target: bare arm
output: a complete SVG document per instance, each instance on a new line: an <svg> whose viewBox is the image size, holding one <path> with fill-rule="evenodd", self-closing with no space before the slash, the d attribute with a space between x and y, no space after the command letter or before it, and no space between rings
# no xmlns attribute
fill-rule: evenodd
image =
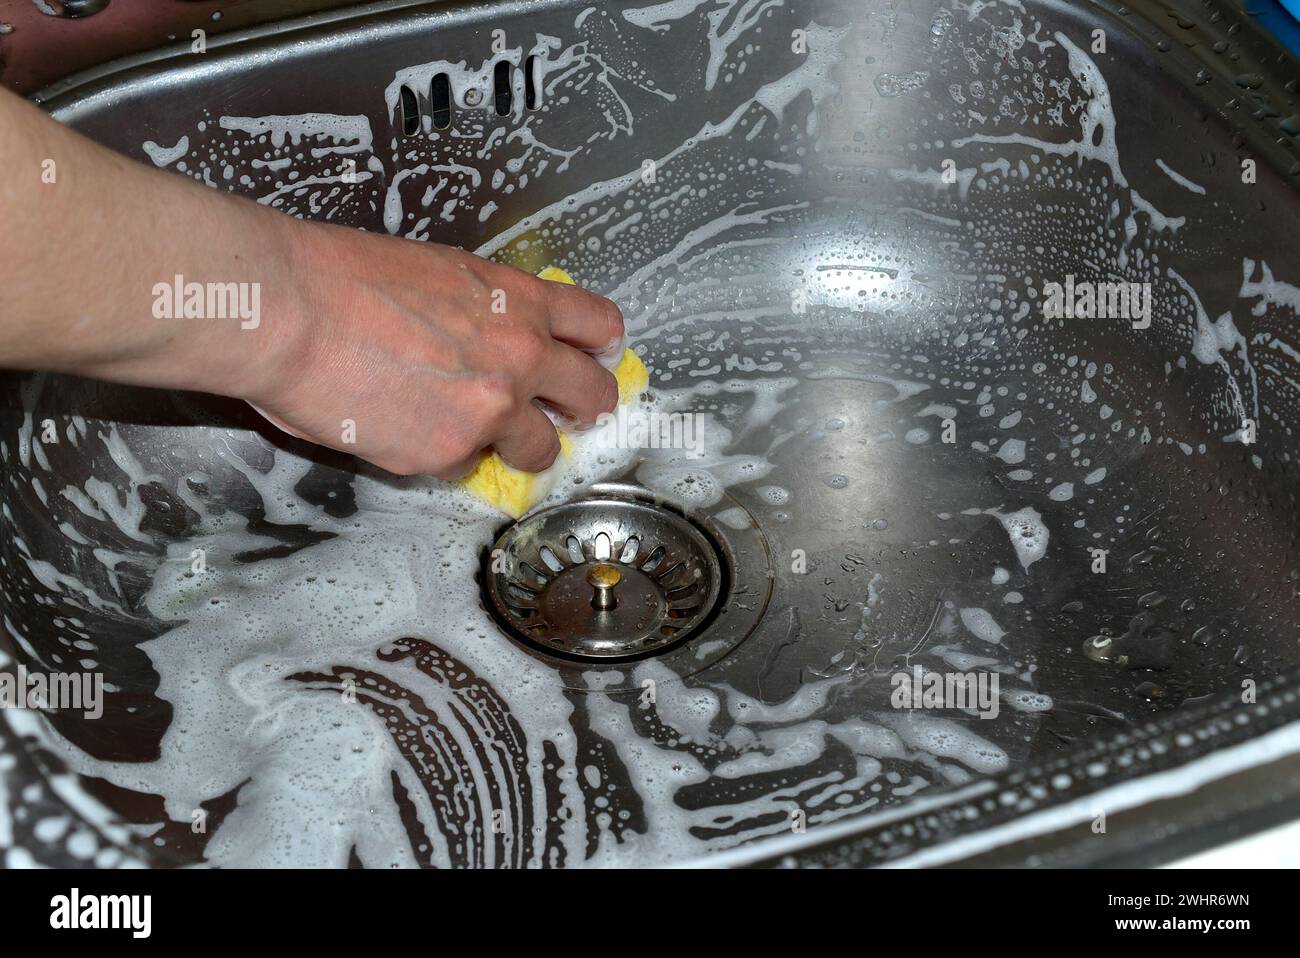
<svg viewBox="0 0 1300 958"><path fill-rule="evenodd" d="M426 244L301 221L131 161L63 127L20 98L0 90L0 368L57 370L124 383L205 391L248 400L293 434L360 456L395 472L457 477L471 468L481 450L493 445L511 465L536 472L550 464L559 448L556 432L532 400L541 399L583 424L614 407L618 392L612 376L589 356L622 341L622 317L614 303L576 288L553 284L445 246ZM242 284L245 305L257 304L257 317L184 318L183 303L167 303L177 275L185 283ZM490 307L499 289L507 307L499 314Z"/></svg>

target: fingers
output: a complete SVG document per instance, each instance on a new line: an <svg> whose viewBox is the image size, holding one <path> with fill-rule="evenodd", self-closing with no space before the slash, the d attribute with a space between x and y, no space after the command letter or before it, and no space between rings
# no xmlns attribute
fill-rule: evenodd
<svg viewBox="0 0 1300 958"><path fill-rule="evenodd" d="M621 353L624 333L624 322L620 308L610 300L575 286L569 286L557 283L547 283L546 305L551 336L578 349L592 353Z"/></svg>
<svg viewBox="0 0 1300 958"><path fill-rule="evenodd" d="M484 454L483 450L479 450L466 457L446 463L438 463L429 473L440 480L453 481L458 481L467 477L478 465ZM424 470L409 470L407 474L411 474Z"/></svg>
<svg viewBox="0 0 1300 958"><path fill-rule="evenodd" d="M521 470L534 473L543 471L552 465L560 451L559 437L555 428L541 410L529 403L509 421L504 432L493 444L496 450L507 464Z"/></svg>
<svg viewBox="0 0 1300 958"><path fill-rule="evenodd" d="M561 343L555 343L538 372L536 395L582 429L594 426L601 415L613 411L618 404L618 385L615 377L588 354Z"/></svg>

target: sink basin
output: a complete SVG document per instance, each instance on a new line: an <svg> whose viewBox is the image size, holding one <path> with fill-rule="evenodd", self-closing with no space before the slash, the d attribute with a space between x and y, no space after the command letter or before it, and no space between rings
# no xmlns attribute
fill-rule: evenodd
<svg viewBox="0 0 1300 958"><path fill-rule="evenodd" d="M619 302L651 375L650 407L698 430L699 447L614 449L567 475L546 505L619 493L681 518L717 553L720 608L669 650L587 662L513 634L485 596L492 547L511 522L438 481L398 478L278 434L240 403L31 373L4 375L2 589L9 667L104 675L103 717L4 709L0 763L10 802L0 837L27 861L62 864L564 867L637 864L1148 863L1275 821L1300 788L1300 464L1300 263L1296 263L1296 65L1230 5L687 0L594 5L563 3L384 3L225 34L198 57L185 45L97 67L37 94L57 118L136 159L307 218L462 246L535 272L552 263ZM968 677L974 699L950 700Z"/></svg>

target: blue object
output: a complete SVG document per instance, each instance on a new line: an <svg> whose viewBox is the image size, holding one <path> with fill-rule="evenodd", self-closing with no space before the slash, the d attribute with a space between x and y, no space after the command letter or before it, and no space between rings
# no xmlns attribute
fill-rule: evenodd
<svg viewBox="0 0 1300 958"><path fill-rule="evenodd" d="M1245 6L1246 11L1257 19L1262 26L1270 32L1294 54L1300 57L1300 0L1251 0Z"/></svg>

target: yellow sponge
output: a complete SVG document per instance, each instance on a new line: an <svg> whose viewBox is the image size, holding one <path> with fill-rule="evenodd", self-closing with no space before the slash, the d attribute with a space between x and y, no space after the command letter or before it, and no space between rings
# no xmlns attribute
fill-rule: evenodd
<svg viewBox="0 0 1300 958"><path fill-rule="evenodd" d="M618 384L619 404L623 405L634 399L647 389L649 384L649 371L639 356L630 349L625 349L617 365L612 371Z"/></svg>
<svg viewBox="0 0 1300 958"><path fill-rule="evenodd" d="M561 283L567 285L576 285L575 281L566 271L561 268L553 266L547 266L537 273L538 278L543 280Z"/></svg>
<svg viewBox="0 0 1300 958"><path fill-rule="evenodd" d="M507 465L495 451L486 453L472 472L462 482L464 487L488 504L517 519L544 498L554 485L565 460L572 456L573 440L563 432L559 432L561 451L555 463L543 473L527 473ZM646 389L649 383L649 372L641 360L631 349L626 349L613 371L618 384L620 405L629 402ZM538 275L541 279L575 285L571 277L563 270L556 267L546 267Z"/></svg>
<svg viewBox="0 0 1300 958"><path fill-rule="evenodd" d="M572 442L566 434L560 433L561 452L554 465L541 474L527 473L507 465L495 451L486 453L472 472L461 482L469 491L492 506L514 518L519 518L546 495L554 485L555 471L561 462L572 454Z"/></svg>

